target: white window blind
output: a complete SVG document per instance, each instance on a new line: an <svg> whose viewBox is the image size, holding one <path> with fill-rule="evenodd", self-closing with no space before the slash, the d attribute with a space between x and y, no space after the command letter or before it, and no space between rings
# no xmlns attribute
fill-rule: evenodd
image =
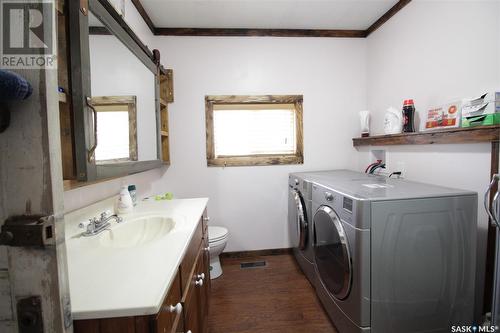
<svg viewBox="0 0 500 333"><path fill-rule="evenodd" d="M277 154L296 154L296 120L294 104L243 104L241 105L214 105L213 119L214 127L214 148L216 157L221 156L266 155Z"/></svg>

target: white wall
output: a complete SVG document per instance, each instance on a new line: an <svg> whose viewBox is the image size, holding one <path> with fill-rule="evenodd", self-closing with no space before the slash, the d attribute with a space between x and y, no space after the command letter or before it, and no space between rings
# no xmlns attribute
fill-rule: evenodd
<svg viewBox="0 0 500 333"><path fill-rule="evenodd" d="M91 90L92 96L136 96L136 117L138 161L157 160L157 134L155 130L156 124L156 112L155 91L156 87L155 74L148 69L117 37L105 35L90 35L89 40L91 75Z"/></svg>
<svg viewBox="0 0 500 333"><path fill-rule="evenodd" d="M382 133L385 109L389 106L401 107L404 99L412 97L415 101L417 110L424 112L428 107L469 96L476 96L487 90L500 88L499 59L500 29L496 29L500 23L500 1L413 1L368 38L367 52L368 56L368 107L373 113L372 127L375 133ZM490 163L490 144L452 145L399 146L384 147L389 167L396 168L398 162L403 162L405 166L405 176L409 179L468 189L483 193L488 183ZM370 160L369 148L363 148L359 157L359 169L365 166ZM485 222L485 214L481 208L479 216Z"/></svg>
<svg viewBox="0 0 500 333"><path fill-rule="evenodd" d="M295 171L352 167L355 151L352 147L351 139L357 132L357 111L365 107L366 43L364 39L269 38L254 38L158 37L157 43L162 54L167 54L165 66L174 69L175 101L169 108L171 143L171 165L161 180L154 185L158 191L173 191L176 197L208 196L210 200L208 210L212 219L211 223L228 227L230 234L227 250L232 251L288 247L287 228L287 173ZM304 141L305 161L304 165L210 168L206 166L204 96L211 94L304 94Z"/></svg>

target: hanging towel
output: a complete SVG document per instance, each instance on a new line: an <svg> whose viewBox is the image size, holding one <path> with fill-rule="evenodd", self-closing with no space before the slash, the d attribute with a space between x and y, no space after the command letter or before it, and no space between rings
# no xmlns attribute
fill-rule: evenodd
<svg viewBox="0 0 500 333"><path fill-rule="evenodd" d="M16 73L4 70L0 70L0 102L4 101L21 100L28 98L32 93L33 90L31 84L25 79L21 76Z"/></svg>

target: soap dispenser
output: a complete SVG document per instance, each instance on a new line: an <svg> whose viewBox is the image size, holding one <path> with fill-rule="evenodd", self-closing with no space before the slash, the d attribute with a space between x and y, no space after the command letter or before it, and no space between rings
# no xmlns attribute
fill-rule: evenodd
<svg viewBox="0 0 500 333"><path fill-rule="evenodd" d="M131 197L127 186L122 186L119 196L118 202L117 205L117 209L119 214L124 214L131 213L133 209L133 202Z"/></svg>

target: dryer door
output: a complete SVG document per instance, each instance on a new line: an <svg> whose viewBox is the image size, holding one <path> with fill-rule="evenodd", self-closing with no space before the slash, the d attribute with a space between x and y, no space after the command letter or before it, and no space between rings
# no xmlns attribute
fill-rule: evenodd
<svg viewBox="0 0 500 333"><path fill-rule="evenodd" d="M292 246L301 250L304 250L307 244L307 228L308 230L307 223L305 205L304 201L299 191L291 188L291 195L292 205L295 210L295 221L292 221L291 229Z"/></svg>
<svg viewBox="0 0 500 333"><path fill-rule="evenodd" d="M350 291L352 279L352 268L348 240L342 224L338 216L333 209L327 206L320 206L314 216L314 250L315 260L318 272L323 285L334 297L341 300L346 298Z"/></svg>

